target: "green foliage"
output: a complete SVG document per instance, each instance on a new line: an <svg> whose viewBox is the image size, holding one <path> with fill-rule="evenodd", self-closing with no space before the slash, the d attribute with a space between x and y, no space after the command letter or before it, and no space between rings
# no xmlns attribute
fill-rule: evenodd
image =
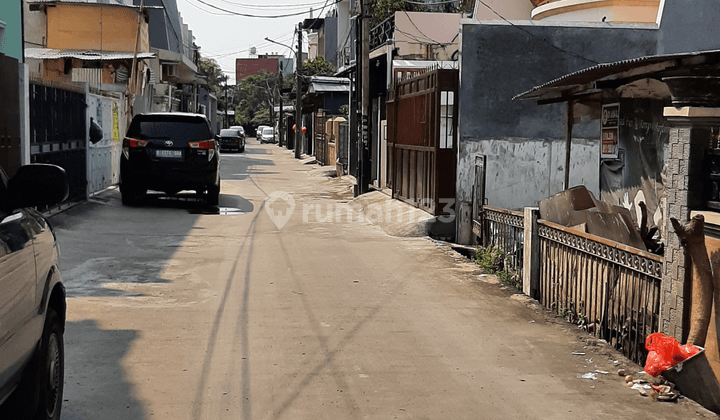
<svg viewBox="0 0 720 420"><path fill-rule="evenodd" d="M474 0L460 0L459 4L445 2L437 4L426 4L424 5L409 3L404 0L377 0L371 10L371 27L376 26L399 11L416 12L462 13L467 13L471 12L474 6Z"/></svg>
<svg viewBox="0 0 720 420"><path fill-rule="evenodd" d="M206 78L208 82L208 91L217 97L218 101L218 109L225 109L225 100L224 91L228 77L224 74L215 60L209 59L203 59L201 58L198 63L198 71L200 75Z"/></svg>
<svg viewBox="0 0 720 420"><path fill-rule="evenodd" d="M522 279L519 272L512 270L507 262L509 256L500 248L489 247L485 248L478 248L474 260L475 263L479 265L487 272L497 275L500 280L505 284L514 288L519 291L522 291Z"/></svg>
<svg viewBox="0 0 720 420"><path fill-rule="evenodd" d="M492 273L496 273L503 270L505 259L505 254L502 249L498 248L489 247L487 248L477 248L475 262L488 272Z"/></svg>
<svg viewBox="0 0 720 420"><path fill-rule="evenodd" d="M277 76L273 74L262 72L244 78L234 87L235 107L235 122L240 125L248 125L253 126L270 124L270 109L274 106L277 96L277 92L276 85L278 81Z"/></svg>
<svg viewBox="0 0 720 420"><path fill-rule="evenodd" d="M311 60L307 61L302 65L301 74L305 76L315 76L332 75L333 71L333 67L332 64L326 61L323 56L318 56Z"/></svg>
<svg viewBox="0 0 720 420"><path fill-rule="evenodd" d="M339 107L339 112L346 118L348 117L349 113L349 106L347 105L343 105Z"/></svg>

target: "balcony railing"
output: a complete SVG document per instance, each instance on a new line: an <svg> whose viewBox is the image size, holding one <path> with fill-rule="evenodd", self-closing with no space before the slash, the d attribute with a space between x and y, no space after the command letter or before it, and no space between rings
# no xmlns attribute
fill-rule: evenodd
<svg viewBox="0 0 720 420"><path fill-rule="evenodd" d="M392 16L382 22L376 26L370 29L369 39L370 51L372 51L381 46L385 44L389 40L393 39L394 35L395 27L395 18L393 14Z"/></svg>

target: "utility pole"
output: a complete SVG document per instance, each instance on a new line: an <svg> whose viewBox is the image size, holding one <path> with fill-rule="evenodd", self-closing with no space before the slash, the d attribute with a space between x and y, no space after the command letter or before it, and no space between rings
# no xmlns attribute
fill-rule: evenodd
<svg viewBox="0 0 720 420"><path fill-rule="evenodd" d="M296 58L297 63L296 68L296 111L295 134L295 139L294 143L295 151L295 158L300 159L301 157L301 145L302 107L301 76L302 54L302 22L299 22L297 34L298 42Z"/></svg>
<svg viewBox="0 0 720 420"><path fill-rule="evenodd" d="M279 137L278 146L282 147L284 143L284 119L283 100L282 96L283 80L283 62L280 60L278 60L279 71L278 76L278 81L277 85L279 100L279 120L278 125Z"/></svg>
<svg viewBox="0 0 720 420"><path fill-rule="evenodd" d="M227 83L227 79L226 77L224 81L225 83L224 91L225 95L225 113L224 124L224 128L228 128L229 127L228 122L228 106Z"/></svg>
<svg viewBox="0 0 720 420"><path fill-rule="evenodd" d="M356 63L360 64L359 80L361 93L361 107L360 112L361 116L359 124L358 155L358 160L355 195L359 195L368 191L369 177L368 165L369 163L369 135L368 131L369 109L369 39L368 4L368 0L359 0L360 10L360 14L358 18L358 23L360 27L361 40L360 45L360 53L356 59Z"/></svg>

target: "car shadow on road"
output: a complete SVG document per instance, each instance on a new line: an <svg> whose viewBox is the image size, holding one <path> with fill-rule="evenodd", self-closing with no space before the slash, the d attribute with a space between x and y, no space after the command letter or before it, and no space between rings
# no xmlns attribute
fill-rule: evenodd
<svg viewBox="0 0 720 420"><path fill-rule="evenodd" d="M65 368L64 397L61 420L120 420L149 418L141 402L134 397L138 393L126 379L122 361L138 335L138 331L121 329L107 330L101 328L92 319L66 323L65 344Z"/></svg>

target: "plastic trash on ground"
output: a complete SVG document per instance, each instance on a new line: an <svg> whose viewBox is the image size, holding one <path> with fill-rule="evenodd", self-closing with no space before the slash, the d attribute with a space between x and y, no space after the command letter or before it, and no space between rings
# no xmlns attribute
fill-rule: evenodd
<svg viewBox="0 0 720 420"><path fill-rule="evenodd" d="M682 362L688 358L700 352L699 348L693 345L689 344L681 346L677 340L672 337L668 337L661 333L654 333L647 337L645 346L649 352L646 361L645 368L645 372L651 376L656 377L666 370Z"/></svg>

